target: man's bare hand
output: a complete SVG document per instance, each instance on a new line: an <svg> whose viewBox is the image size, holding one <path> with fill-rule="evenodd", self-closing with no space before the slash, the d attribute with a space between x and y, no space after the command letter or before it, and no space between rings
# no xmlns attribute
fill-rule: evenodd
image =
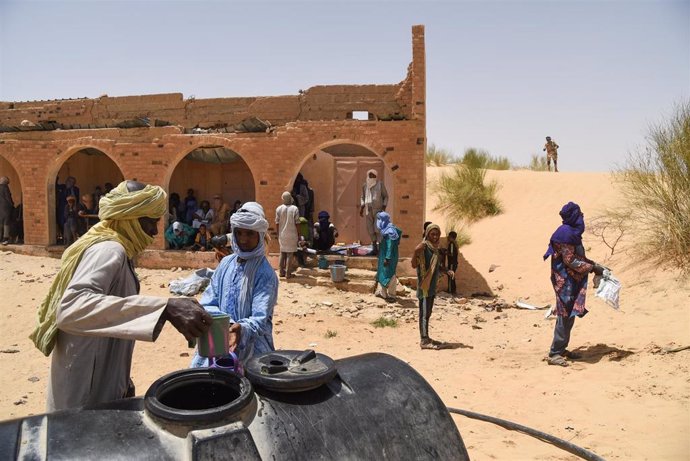
<svg viewBox="0 0 690 461"><path fill-rule="evenodd" d="M384 267L388 267L390 262L390 260L388 259L384 259L383 263Z"/></svg>
<svg viewBox="0 0 690 461"><path fill-rule="evenodd" d="M230 326L229 333L229 351L234 352L239 344L241 339L241 326L239 323L235 323Z"/></svg>
<svg viewBox="0 0 690 461"><path fill-rule="evenodd" d="M165 310L166 319L189 341L194 339L200 337L207 332L213 320L211 315L202 307L196 299L188 298L169 298Z"/></svg>

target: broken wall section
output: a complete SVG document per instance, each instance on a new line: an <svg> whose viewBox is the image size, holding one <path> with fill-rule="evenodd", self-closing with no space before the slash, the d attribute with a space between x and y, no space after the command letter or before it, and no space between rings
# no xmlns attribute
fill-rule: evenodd
<svg viewBox="0 0 690 461"><path fill-rule="evenodd" d="M119 97L102 96L94 99L61 100L12 103L0 102L0 127L21 127L24 120L31 123L22 129L31 130L34 125L51 128L98 128L115 127L131 120L142 120L150 126L172 124L190 129L197 127L203 128L232 127L251 117L256 117L277 126L296 121L330 121L351 119L354 111L369 112L369 120L398 120L409 119L411 115L410 104L400 99L410 93L399 91L403 83L393 85L347 85L315 86L298 95L284 96L197 99L193 98L184 99L181 93Z"/></svg>

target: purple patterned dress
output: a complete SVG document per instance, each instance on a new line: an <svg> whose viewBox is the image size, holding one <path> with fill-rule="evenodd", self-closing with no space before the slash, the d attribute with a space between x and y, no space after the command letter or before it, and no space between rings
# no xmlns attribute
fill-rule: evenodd
<svg viewBox="0 0 690 461"><path fill-rule="evenodd" d="M552 242L554 253L551 258L551 279L557 299L556 308L557 315L564 317L584 316L588 311L585 307L588 273L593 269L593 264L585 255L584 247L580 245L574 245Z"/></svg>

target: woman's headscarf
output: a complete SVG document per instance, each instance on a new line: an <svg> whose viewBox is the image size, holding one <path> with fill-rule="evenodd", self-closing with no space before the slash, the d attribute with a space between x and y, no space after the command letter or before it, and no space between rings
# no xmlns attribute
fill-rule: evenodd
<svg viewBox="0 0 690 461"><path fill-rule="evenodd" d="M116 241L123 246L128 258L133 258L153 242L153 238L144 232L138 220L142 217L159 218L165 214L167 198L165 191L159 186L146 185L144 189L131 192L127 189L127 181L123 181L100 200L99 217L101 221L92 227L63 253L60 269L39 309L38 316L38 324L30 336L36 347L48 357L53 349L57 333L56 316L57 310L66 289L85 251L93 245L106 241Z"/></svg>
<svg viewBox="0 0 690 461"><path fill-rule="evenodd" d="M259 242L256 248L250 251L242 251L237 242L234 232L232 232L232 237L231 241L233 253L230 257L235 258L239 257L245 260L244 275L237 303L238 318L246 318L251 315L252 293L256 273L265 256L265 246L264 239L269 226L264 213L263 207L258 202L246 202L240 209L231 216L231 229L243 229L255 231L259 233Z"/></svg>
<svg viewBox="0 0 690 461"><path fill-rule="evenodd" d="M381 231L381 235L390 239L391 240L397 240L399 237L398 231L395 225L391 221L390 215L386 212L382 211L377 214L377 228Z"/></svg>
<svg viewBox="0 0 690 461"><path fill-rule="evenodd" d="M281 197L283 201L283 204L288 206L293 204L293 200L292 196L290 192L284 191Z"/></svg>
<svg viewBox="0 0 690 461"><path fill-rule="evenodd" d="M327 230L330 225L329 219L330 217L328 212L324 210L318 213L318 220L320 227L321 230L323 231Z"/></svg>
<svg viewBox="0 0 690 461"><path fill-rule="evenodd" d="M582 235L585 230L584 218L579 206L573 202L569 202L564 205L559 213L562 219L562 225L558 227L551 237L547 252L543 255L544 260L555 253L552 243L563 243L577 246L582 244Z"/></svg>
<svg viewBox="0 0 690 461"><path fill-rule="evenodd" d="M425 246L425 250L428 249L431 253L431 257L428 267L426 264L426 259L422 253L419 263L421 282L419 286L422 292L423 297L428 297L428 293L436 268L439 263L439 253L438 248L429 241L429 235L431 231L435 229L440 232L440 228L437 224L430 223L425 230L423 242Z"/></svg>

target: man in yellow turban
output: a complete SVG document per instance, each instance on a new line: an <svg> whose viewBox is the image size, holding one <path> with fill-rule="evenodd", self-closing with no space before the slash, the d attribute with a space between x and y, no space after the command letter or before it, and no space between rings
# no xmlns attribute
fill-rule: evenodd
<svg viewBox="0 0 690 461"><path fill-rule="evenodd" d="M189 340L200 336L207 331L212 319L196 300L185 298L164 298L139 295L139 283L131 260L153 242L161 216L165 213L166 195L162 188L133 181L124 181L100 200L99 222L63 253L60 270L39 310L38 323L31 337L37 348L52 359L47 405L49 411L88 406L121 398L130 392L130 370L135 340L155 341L167 320Z"/></svg>

